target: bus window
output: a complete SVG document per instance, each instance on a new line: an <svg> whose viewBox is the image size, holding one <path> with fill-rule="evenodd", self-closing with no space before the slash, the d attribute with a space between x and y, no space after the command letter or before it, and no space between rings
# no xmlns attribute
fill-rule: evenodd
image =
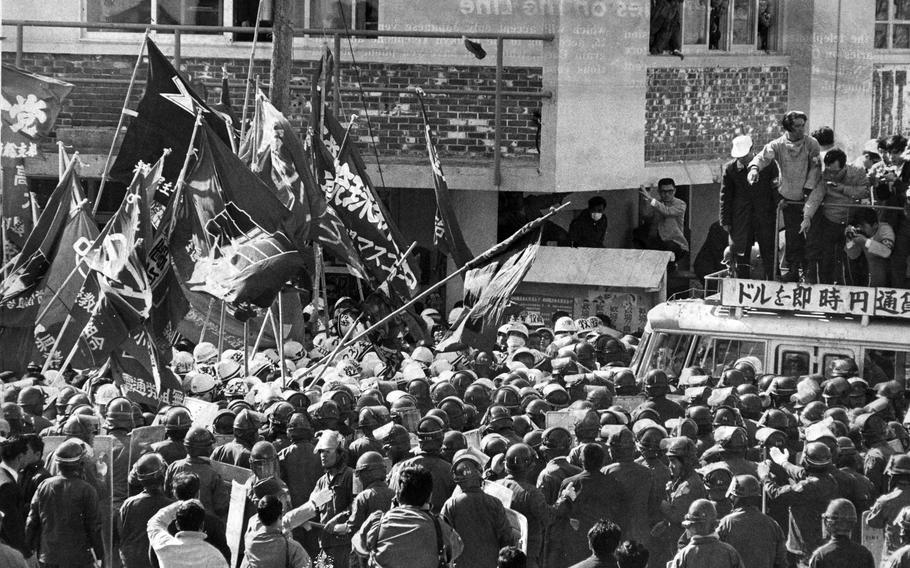
<svg viewBox="0 0 910 568"><path fill-rule="evenodd" d="M647 349L651 335L647 330L643 335L638 345L635 350L630 366L634 373L638 376L638 368L642 361L643 356Z"/></svg>
<svg viewBox="0 0 910 568"><path fill-rule="evenodd" d="M642 376L649 371L655 369L662 369L670 378L677 378L685 364L689 349L693 340L693 336L661 333L652 337L653 347L650 351L650 358L642 372Z"/></svg>
<svg viewBox="0 0 910 568"><path fill-rule="evenodd" d="M832 368L836 361L847 358L855 359L855 354L851 352L841 353L835 353L827 352L822 356L824 375L825 379L829 379L832 378Z"/></svg>
<svg viewBox="0 0 910 568"><path fill-rule="evenodd" d="M777 357L779 374L785 376L797 376L810 374L811 364L811 357L810 352L796 349L791 349L784 347L779 347Z"/></svg>
<svg viewBox="0 0 910 568"><path fill-rule="evenodd" d="M744 340L720 338L709 338L705 337L700 339L692 364L705 369L715 377L719 376L726 369L733 366L737 360L747 356L754 356L764 363L766 342L764 341Z"/></svg>
<svg viewBox="0 0 910 568"><path fill-rule="evenodd" d="M866 349L864 353L863 366L863 378L871 385L890 380L905 382L910 375L910 351L896 351L872 349Z"/></svg>

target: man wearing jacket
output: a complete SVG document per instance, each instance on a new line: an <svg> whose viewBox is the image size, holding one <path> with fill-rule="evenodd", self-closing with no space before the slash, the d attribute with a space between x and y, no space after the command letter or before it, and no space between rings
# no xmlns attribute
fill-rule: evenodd
<svg viewBox="0 0 910 568"><path fill-rule="evenodd" d="M842 275L835 275L835 261L844 245L844 233L851 213L848 205L868 199L870 195L868 179L864 170L848 164L845 153L840 148L833 148L826 153L824 159L824 170L821 181L812 191L805 204L800 230L807 233L806 259L808 266L808 281L812 283L826 283L843 282ZM817 215L818 207L822 207L822 215Z"/></svg>
<svg viewBox="0 0 910 568"><path fill-rule="evenodd" d="M751 187L748 180L749 163L753 155L753 142L749 135L734 137L731 153L732 160L724 164L720 195L720 224L730 236L734 264L731 268L737 278L751 278L751 253L753 242L758 243L766 278L773 278L775 271L771 265L774 255L775 237L776 193L774 182L778 177L778 169L775 163L761 170L757 182Z"/></svg>
<svg viewBox="0 0 910 568"><path fill-rule="evenodd" d="M788 111L780 121L785 133L782 136L768 143L749 163L748 182L753 186L759 182L760 172L775 161L780 169L778 193L787 201L805 202L805 194L813 190L819 182L821 166L819 144L815 139L805 134L808 118L805 113L798 111ZM801 231L802 215L801 208L795 205L784 206L783 213L787 244L785 256L789 271L785 277L787 281L795 282L799 280L799 268L804 265L805 241Z"/></svg>

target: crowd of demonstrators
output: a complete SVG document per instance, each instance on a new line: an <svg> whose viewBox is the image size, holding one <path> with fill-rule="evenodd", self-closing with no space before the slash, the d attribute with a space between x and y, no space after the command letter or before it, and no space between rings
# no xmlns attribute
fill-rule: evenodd
<svg viewBox="0 0 910 568"><path fill-rule="evenodd" d="M899 567L907 559L910 506L910 438L902 420L908 407L901 383L841 358L825 376L768 376L754 358L743 358L714 378L704 369L688 368L677 378L655 368L637 380L628 366L637 344L596 318L582 322L556 313L552 327L531 331L518 321L503 326L491 351L400 336L394 349L343 348L329 365L324 360L343 337L343 323L359 317L356 303L343 300L310 344L287 341L282 362L273 348L252 355L244 377L241 351L179 341L171 364L189 395L220 407L210 427L201 426L185 406L144 407L123 396L102 370L4 374L0 452L0 555L5 565L92 566L104 560L103 526L113 526L113 553L124 568L228 566L235 548L238 566L428 567L579 567L706 566L776 568L799 566L868 566L872 555L857 542L859 516L869 510L869 526L884 529L883 556ZM100 484L92 452L94 436L104 433L113 443L113 495ZM250 469L241 512L234 509L218 462ZM128 452L134 428L160 424L166 436L130 465ZM229 543L226 524L231 513L243 515L239 542ZM54 450L43 457L46 435L65 437ZM514 512L526 518L526 529L516 530ZM114 518L104 509L113 502Z"/></svg>
<svg viewBox="0 0 910 568"><path fill-rule="evenodd" d="M730 161L724 164L721 184L719 227L711 232L699 256L705 256L703 265L717 267L717 249L724 246L722 230L729 234L729 255L725 262L727 274L742 278L756 277L756 260L760 255L763 277L790 282L907 287L910 250L910 208L907 193L910 188L910 168L906 167L907 139L901 135L893 135L866 142L860 155L851 160L836 144L834 131L829 127L822 127L806 135L808 116L800 111L788 111L780 122L785 133L755 153L750 135L741 135L733 139ZM783 251L777 267L773 267L774 251L781 236L773 234L779 217L783 231Z"/></svg>

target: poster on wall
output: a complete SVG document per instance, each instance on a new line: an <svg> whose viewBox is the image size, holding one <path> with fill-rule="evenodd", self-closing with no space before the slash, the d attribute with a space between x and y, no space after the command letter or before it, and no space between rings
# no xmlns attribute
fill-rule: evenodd
<svg viewBox="0 0 910 568"><path fill-rule="evenodd" d="M599 314L603 314L609 317L612 323L612 327L624 333L635 333L643 330L647 319L647 313L654 304L649 294L635 293L603 288L593 288L588 291L586 296L575 299L574 313L575 317L585 318Z"/></svg>
<svg viewBox="0 0 910 568"><path fill-rule="evenodd" d="M573 315L575 308L575 302L572 298L527 294L514 294L511 299L523 308L517 318L530 327L552 327L552 315L560 310Z"/></svg>

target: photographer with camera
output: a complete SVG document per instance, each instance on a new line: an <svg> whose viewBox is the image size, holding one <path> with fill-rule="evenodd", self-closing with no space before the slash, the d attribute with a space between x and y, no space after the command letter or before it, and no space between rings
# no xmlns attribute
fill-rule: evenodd
<svg viewBox="0 0 910 568"><path fill-rule="evenodd" d="M892 228L886 221L879 221L876 211L872 209L860 209L855 214L851 225L846 228L845 233L846 243L844 249L848 257L852 260L859 258L860 254L864 254L868 265L868 286L887 286L890 269L890 260L895 236Z"/></svg>
<svg viewBox="0 0 910 568"><path fill-rule="evenodd" d="M875 203L904 208L881 213L882 219L890 225L894 232L894 245L890 262L891 279L890 285L897 288L907 288L908 284L907 272L910 255L910 219L908 219L908 204L907 193L910 186L910 162L906 158L908 139L899 134L894 134L879 140L879 146L883 161L876 164L869 170L869 177L872 181L874 190L873 194Z"/></svg>

